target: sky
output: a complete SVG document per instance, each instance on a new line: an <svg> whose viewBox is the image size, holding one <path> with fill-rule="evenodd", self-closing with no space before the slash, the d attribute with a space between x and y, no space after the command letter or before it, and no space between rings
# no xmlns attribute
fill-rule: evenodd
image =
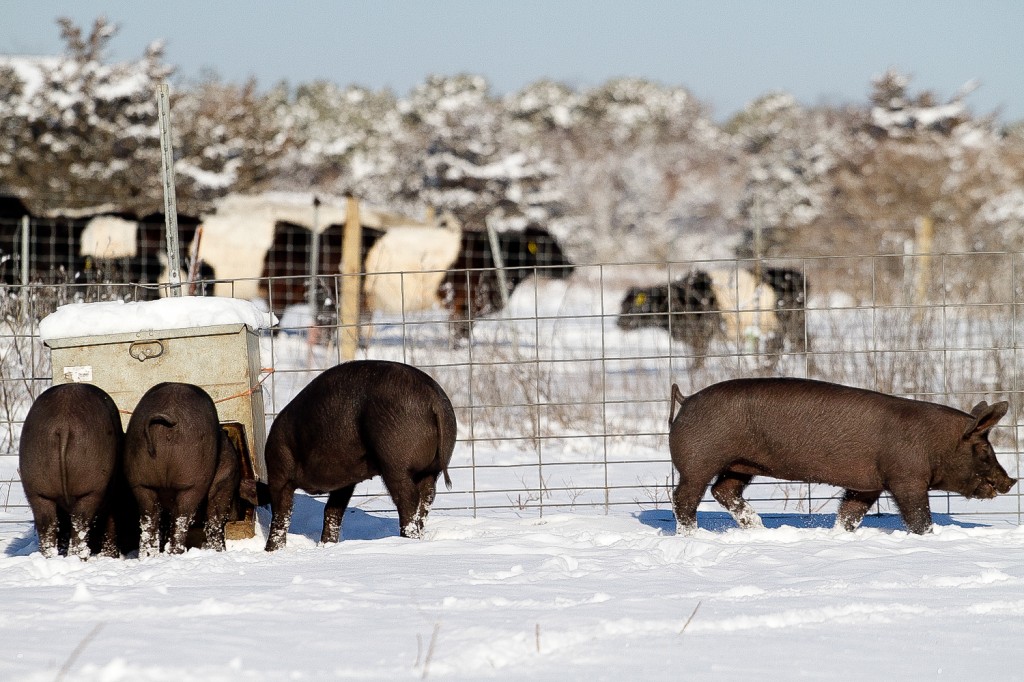
<svg viewBox="0 0 1024 682"><path fill-rule="evenodd" d="M40 55L61 53L63 46L55 20L68 15L86 30L100 14L121 26L108 58L113 61L136 60L152 40L165 40L167 62L177 67L177 82L195 80L210 70L232 83L255 77L262 87L284 80L293 85L320 79L406 94L430 74L474 73L486 76L495 94L506 94L545 77L580 88L597 86L614 77L642 77L668 86L683 86L709 107L713 117L722 121L759 96L776 91L789 92L805 105L866 103L872 79L892 67L912 76L911 91L931 90L945 101L971 81L980 85L966 100L972 112L1010 122L1024 119L1024 52L1018 39L1024 22L1024 3L1013 0L960 1L940 0L775 1L617 0L448 0L444 2L326 1L253 2L237 0L181 0L159 3L119 0L92 2L0 0L0 54Z"/></svg>

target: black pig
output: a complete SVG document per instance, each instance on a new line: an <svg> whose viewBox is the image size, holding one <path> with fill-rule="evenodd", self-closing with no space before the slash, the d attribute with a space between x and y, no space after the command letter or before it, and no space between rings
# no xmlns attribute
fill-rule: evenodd
<svg viewBox="0 0 1024 682"><path fill-rule="evenodd" d="M117 526L122 507L135 507L122 479L121 462L124 435L117 406L105 391L91 384L72 383L53 386L36 398L26 417L19 446L19 469L26 497L32 511L42 554L50 558L66 547L67 555L86 559L92 551L118 557L119 551L117 532L125 534L129 529Z"/></svg>
<svg viewBox="0 0 1024 682"><path fill-rule="evenodd" d="M696 509L708 484L715 478L711 493L743 528L761 526L760 519L741 494L754 475L834 485L847 489L837 514L836 526L852 531L884 490L894 497L907 529L915 533L929 532L931 525L928 490L952 491L970 498L987 499L1008 491L1016 483L997 462L987 435L1009 408L1007 402L977 404L969 414L944 405L896 397L872 391L813 380L791 378L733 379L716 384L684 398L673 384L672 409L681 401L680 410L670 422L669 444L672 461L681 478L672 498L678 526L685 531L696 529Z"/></svg>
<svg viewBox="0 0 1024 682"><path fill-rule="evenodd" d="M326 370L310 383L281 411L272 425L265 448L272 519L266 549L271 551L285 547L296 488L315 494L330 493L325 509L321 543L338 542L343 515L357 483L380 475L397 508L402 537L420 537L426 515L435 495L437 477L443 473L447 487L452 487L447 470L455 445L457 425L454 410L445 392L430 376L411 366L395 362L368 360L347 362Z"/></svg>
<svg viewBox="0 0 1024 682"><path fill-rule="evenodd" d="M168 514L168 550L171 554L185 552L187 530L205 505L206 547L221 550L225 549L224 528L238 486L239 466L237 453L220 427L215 405L209 395L201 388L192 384L165 382L152 387L143 395L132 414L125 436L125 471L128 482L138 502L141 519L140 557L159 554L162 511Z"/></svg>

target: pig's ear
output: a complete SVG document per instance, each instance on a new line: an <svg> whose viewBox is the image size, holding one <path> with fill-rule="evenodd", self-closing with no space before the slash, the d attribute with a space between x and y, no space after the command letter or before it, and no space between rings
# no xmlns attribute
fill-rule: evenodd
<svg viewBox="0 0 1024 682"><path fill-rule="evenodd" d="M969 428L965 436L969 436L973 434L983 434L991 430L1008 411L1009 404L1005 401L998 402L990 406L984 400L972 409L971 413L976 419L975 423Z"/></svg>

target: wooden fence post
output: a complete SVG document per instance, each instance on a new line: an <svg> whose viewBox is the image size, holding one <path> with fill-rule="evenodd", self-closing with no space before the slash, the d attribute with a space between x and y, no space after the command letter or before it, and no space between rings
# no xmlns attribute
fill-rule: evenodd
<svg viewBox="0 0 1024 682"><path fill-rule="evenodd" d="M347 200L346 217L342 241L341 286L339 309L339 349L342 360L347 361L355 358L359 340L359 309L361 282L360 272L362 268L361 247L361 228L358 199L350 195Z"/></svg>
<svg viewBox="0 0 1024 682"><path fill-rule="evenodd" d="M918 267L916 271L916 304L924 303L927 299L931 283L931 266L934 236L934 220L929 216L921 216L918 221L915 237L916 245L916 253L918 257Z"/></svg>

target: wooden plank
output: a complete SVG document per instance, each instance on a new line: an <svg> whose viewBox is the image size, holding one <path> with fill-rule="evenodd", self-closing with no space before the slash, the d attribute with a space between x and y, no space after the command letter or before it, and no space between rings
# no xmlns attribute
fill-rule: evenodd
<svg viewBox="0 0 1024 682"><path fill-rule="evenodd" d="M342 360L347 361L355 358L359 340L359 310L362 266L361 251L362 232L359 216L359 203L355 197L350 196L347 201L346 220L343 233L341 270L342 274L339 308L339 352Z"/></svg>

